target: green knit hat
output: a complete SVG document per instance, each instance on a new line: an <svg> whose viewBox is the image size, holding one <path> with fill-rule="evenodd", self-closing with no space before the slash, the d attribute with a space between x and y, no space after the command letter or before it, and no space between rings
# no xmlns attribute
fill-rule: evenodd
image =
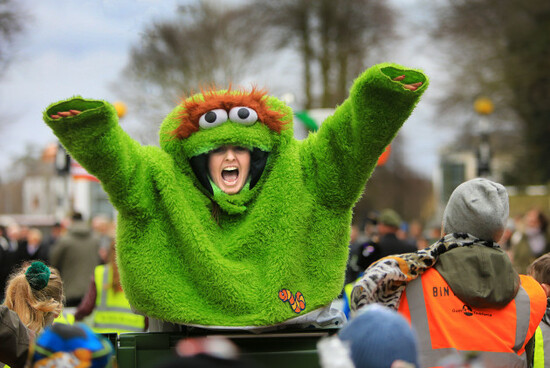
<svg viewBox="0 0 550 368"><path fill-rule="evenodd" d="M388 226L392 226L398 228L401 226L401 222L402 222L401 218L397 212L391 209L384 209L381 213L381 214L378 221L380 223Z"/></svg>
<svg viewBox="0 0 550 368"><path fill-rule="evenodd" d="M31 265L25 272L25 276L28 282L32 289L37 290L41 290L45 288L48 284L51 273L50 269L43 263L39 261L34 261Z"/></svg>

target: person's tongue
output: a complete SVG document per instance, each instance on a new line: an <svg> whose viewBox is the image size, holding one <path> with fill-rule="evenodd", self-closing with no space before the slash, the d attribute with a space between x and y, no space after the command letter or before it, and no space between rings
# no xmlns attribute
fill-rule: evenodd
<svg viewBox="0 0 550 368"><path fill-rule="evenodd" d="M222 173L222 179L228 182L234 182L237 180L238 176L238 170L223 170Z"/></svg>

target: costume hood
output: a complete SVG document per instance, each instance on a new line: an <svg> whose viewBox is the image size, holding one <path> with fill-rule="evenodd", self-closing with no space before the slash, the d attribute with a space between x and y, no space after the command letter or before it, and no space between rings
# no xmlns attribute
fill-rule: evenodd
<svg viewBox="0 0 550 368"><path fill-rule="evenodd" d="M262 178L269 175L270 167L293 138L292 119L292 110L280 100L253 89L251 92L225 90L205 92L193 96L185 100L166 117L160 128L160 147L172 157L183 172L194 179L195 186L205 195L217 203L228 214L239 214L245 212L249 202L254 198L263 182ZM246 147L251 151L250 171L247 184L238 194L230 195L223 193L211 180L208 171L208 152L224 145L232 145ZM222 110L227 113L227 121L213 127L203 126L198 121L202 113ZM244 124L233 118L231 110L244 106L253 110L263 110L264 114L257 112L258 118L255 122ZM277 131L263 122L261 118L278 120L281 130ZM188 129L181 135L182 125ZM273 114L266 117L265 111Z"/></svg>

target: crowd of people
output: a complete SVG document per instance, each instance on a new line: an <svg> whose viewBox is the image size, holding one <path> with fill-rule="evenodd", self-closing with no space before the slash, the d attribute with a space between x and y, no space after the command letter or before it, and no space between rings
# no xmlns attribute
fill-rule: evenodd
<svg viewBox="0 0 550 368"><path fill-rule="evenodd" d="M346 277L346 284L353 281L371 264L379 259L392 254L408 253L426 248L441 238L441 223L428 222L425 224L419 219L404 220L395 210L388 208L378 211L371 211L364 220L355 222L351 225L350 252ZM508 218L499 244L508 255L518 273L525 274L529 265L536 259L544 254L550 252L550 233L548 216L539 207L532 207L524 213Z"/></svg>
<svg viewBox="0 0 550 368"><path fill-rule="evenodd" d="M516 221L514 229L510 227L508 194L502 185L479 177L459 185L452 194L443 213L440 238L428 247L411 252L386 256L372 262L356 280L347 285L345 296L349 305L351 321L365 308L377 303L398 311L410 324L418 336L418 356L422 367L451 366L510 367L544 366L544 352L548 335L544 318L547 308L547 279L550 269L544 222L544 217L540 211L531 210L522 217L522 222ZM529 235L539 241L528 243ZM510 240L503 247L498 242ZM526 257L517 257L524 252ZM367 249L371 244L361 248Z"/></svg>
<svg viewBox="0 0 550 368"><path fill-rule="evenodd" d="M381 367L482 366L543 366L545 343L550 334L550 313L547 309L547 299L550 295L550 257L546 215L540 209L531 209L521 216L510 219L506 189L499 184L483 179L474 179L459 186L449 200L442 219L439 236L434 240L431 227L424 229L418 220L407 225L395 210L384 209L369 216L361 231L356 225L352 225L345 295L349 320L337 334L322 338L317 345L321 367ZM2 350L9 349L11 355L1 352L0 361L12 367L21 367L44 359L54 365L62 361L84 362L94 356L102 367L112 361L113 348L98 333L147 331L147 319L132 312L120 285L113 228L103 216L87 222L76 212L66 227L56 226L47 238L39 230L10 224L0 239L3 271L7 270L0 313ZM212 339L188 338L179 343L180 356L159 366L166 367L187 365L223 366L229 362L235 366L248 367L261 366L239 356L239 350L229 339L221 338L214 344ZM87 336L85 348L91 355L79 355L67 336ZM52 335L59 339L55 348L65 353L40 355L40 346L52 343ZM128 308L115 315L102 313L110 307ZM76 322L85 320L95 310L98 317L80 324ZM440 304L443 299L450 311L443 311ZM470 316L481 316L476 321ZM67 319L67 310L73 311Z"/></svg>
<svg viewBox="0 0 550 368"><path fill-rule="evenodd" d="M0 313L0 343L1 347L0 366L6 363L11 367L20 367L42 360L41 366L78 366L77 362L87 362L95 366L105 366L111 359L113 347L96 334L143 331L147 330L146 317L133 313L120 285L115 253L114 222L101 214L86 222L80 213L74 213L68 221L54 225L46 237L38 228L29 228L14 223L8 225L0 238L0 250L2 302ZM53 348L65 351L68 355L44 355L44 351L52 352L50 344L54 340L60 342ZM83 356L74 355L83 349L89 352ZM44 343L44 349L39 348Z"/></svg>
<svg viewBox="0 0 550 368"><path fill-rule="evenodd" d="M101 214L92 219L91 224L83 219L81 214L77 212L64 221L56 223L48 229L41 230L37 227L30 227L13 222L4 227L0 227L0 299L4 299L4 291L7 279L13 270L25 263L38 260L51 265L59 269L65 282L65 290L68 306L73 307L77 306L87 290L90 278L93 274L95 267L107 261L110 241L114 239L114 233L115 223Z"/></svg>

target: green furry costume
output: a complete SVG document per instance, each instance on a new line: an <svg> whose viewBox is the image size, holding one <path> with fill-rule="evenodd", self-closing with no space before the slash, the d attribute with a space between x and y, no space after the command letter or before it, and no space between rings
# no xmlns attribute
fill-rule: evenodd
<svg viewBox="0 0 550 368"><path fill-rule="evenodd" d="M409 115L428 84L427 78L421 72L390 64L380 64L370 68L355 80L349 97L323 124L320 130L301 142L293 138L291 109L274 97L264 96L262 100L270 110L279 112L283 129L277 132L258 119L254 124L240 124L230 120L211 128L202 126L183 139L174 133L188 113L183 102L165 118L160 131L160 148L140 145L129 137L118 125L115 109L106 102L77 97L48 106L43 118L73 157L98 178L118 211L117 246L122 285L132 306L146 315L175 323L217 326L267 326L293 318L329 304L342 290L347 257L352 210L381 154ZM260 156L256 174L238 194L228 195L221 191L205 176L199 158L223 144L243 145ZM79 115L53 119L50 115L71 109L83 111ZM402 85L423 81L419 89L411 92ZM204 94L194 96L187 100L199 103L206 98ZM237 94L245 92L217 91L210 94ZM400 81L392 80L403 73L407 79Z"/></svg>

